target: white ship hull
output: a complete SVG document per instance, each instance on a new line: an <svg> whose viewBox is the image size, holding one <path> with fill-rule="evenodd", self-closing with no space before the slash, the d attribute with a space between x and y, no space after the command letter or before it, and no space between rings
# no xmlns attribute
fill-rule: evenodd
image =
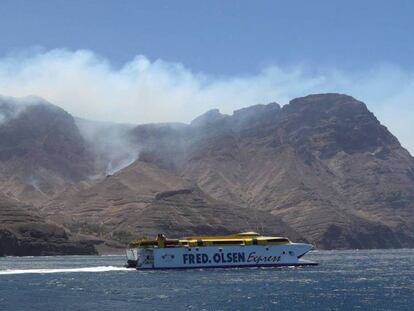
<svg viewBox="0 0 414 311"><path fill-rule="evenodd" d="M157 248L133 248L127 250L127 257L129 265L134 266L138 269L177 269L186 268L251 267L282 266L317 265L317 263L301 259L302 256L312 249L312 245L300 243L292 243L281 245L249 245L215 246L185 247Z"/></svg>

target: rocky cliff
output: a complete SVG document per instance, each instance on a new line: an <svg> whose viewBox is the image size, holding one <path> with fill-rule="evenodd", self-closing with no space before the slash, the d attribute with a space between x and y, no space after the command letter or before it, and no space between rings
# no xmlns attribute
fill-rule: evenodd
<svg viewBox="0 0 414 311"><path fill-rule="evenodd" d="M94 245L88 238L74 235L58 225L45 220L44 216L39 212L38 207L68 186L89 178L93 171L93 159L87 150L84 140L79 131L72 116L63 110L39 98L31 98L17 99L0 96L0 255L42 255L65 254L90 254L96 252Z"/></svg>

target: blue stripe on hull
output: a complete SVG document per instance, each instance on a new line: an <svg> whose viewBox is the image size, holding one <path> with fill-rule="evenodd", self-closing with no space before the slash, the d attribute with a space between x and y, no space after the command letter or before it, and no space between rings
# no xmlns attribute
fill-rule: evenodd
<svg viewBox="0 0 414 311"><path fill-rule="evenodd" d="M136 268L136 270L173 270L192 269L196 269L217 268L243 268L264 267L275 267L296 266L316 266L319 264L315 262L302 262L300 263L278 264L250 265L229 265L207 266L199 266L177 267L169 267L155 268L157 267L149 268Z"/></svg>

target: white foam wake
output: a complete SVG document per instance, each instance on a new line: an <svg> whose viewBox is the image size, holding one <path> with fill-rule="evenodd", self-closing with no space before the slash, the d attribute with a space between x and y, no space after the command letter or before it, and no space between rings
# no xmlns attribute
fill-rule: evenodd
<svg viewBox="0 0 414 311"><path fill-rule="evenodd" d="M98 266L96 267L91 267L73 268L51 269L16 269L0 270L0 275L24 274L36 274L57 273L65 273L88 272L98 272L121 271L132 271L135 269L124 268L126 267L106 266Z"/></svg>

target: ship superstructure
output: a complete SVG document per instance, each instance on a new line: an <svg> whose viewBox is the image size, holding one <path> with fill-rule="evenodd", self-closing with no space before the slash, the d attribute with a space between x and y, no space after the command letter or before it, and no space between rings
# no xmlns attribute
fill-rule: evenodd
<svg viewBox="0 0 414 311"><path fill-rule="evenodd" d="M127 254L128 266L140 269L196 268L219 267L242 267L316 265L317 263L301 259L301 257L312 249L312 245L303 243L293 243L287 238L283 237L263 236L255 232L244 232L238 234L219 236L194 236L178 239L167 239L164 235L159 234L156 239L143 239L132 241L127 250Z"/></svg>

